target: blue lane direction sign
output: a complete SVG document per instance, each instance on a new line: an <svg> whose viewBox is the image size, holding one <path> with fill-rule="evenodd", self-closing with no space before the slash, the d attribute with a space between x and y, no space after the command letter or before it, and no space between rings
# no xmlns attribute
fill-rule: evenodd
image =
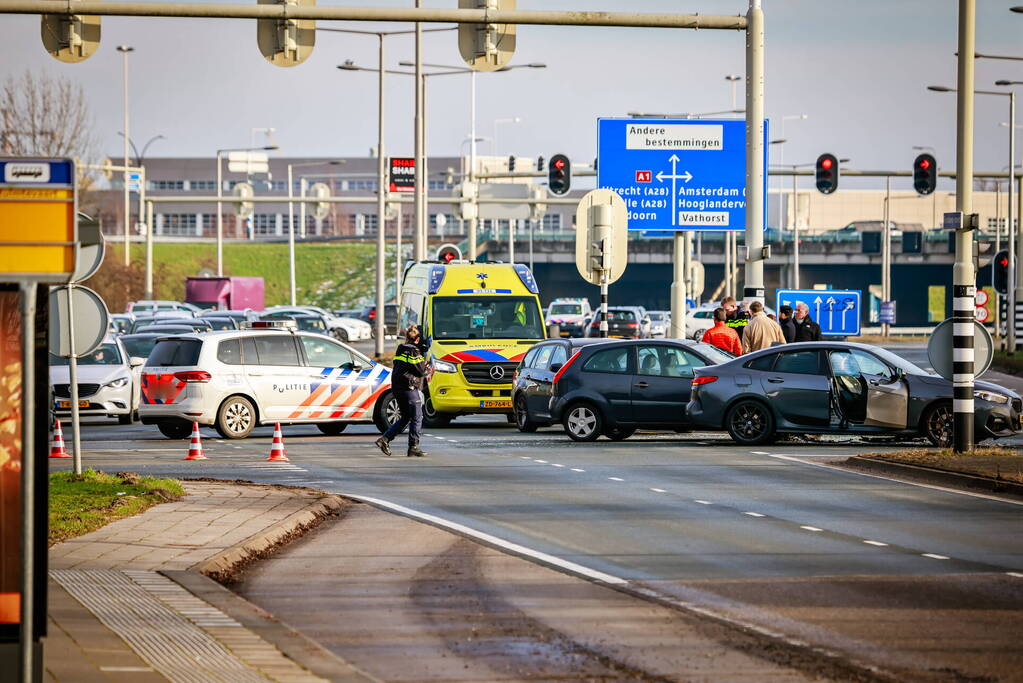
<svg viewBox="0 0 1023 683"><path fill-rule="evenodd" d="M860 336L861 299L861 290L803 290L777 289L776 310L780 310L781 306L788 305L795 309L798 302L803 302L807 304L810 316L820 325L822 334L832 336Z"/></svg>
<svg viewBox="0 0 1023 683"><path fill-rule="evenodd" d="M746 229L746 201L745 124L744 120L668 119L634 119L602 118L598 121L598 168L597 187L615 190L626 201L629 214L629 230L648 230L738 231ZM764 165L767 169L767 136L765 123Z"/></svg>

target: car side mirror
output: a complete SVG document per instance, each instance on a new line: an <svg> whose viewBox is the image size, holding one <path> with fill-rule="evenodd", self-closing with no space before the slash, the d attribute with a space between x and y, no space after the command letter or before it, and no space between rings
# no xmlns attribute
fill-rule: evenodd
<svg viewBox="0 0 1023 683"><path fill-rule="evenodd" d="M132 368L139 367L144 365L147 359L140 357L134 356L130 358L129 364Z"/></svg>
<svg viewBox="0 0 1023 683"><path fill-rule="evenodd" d="M555 363L550 366L549 371L552 372L556 372L560 371L563 366L563 363Z"/></svg>
<svg viewBox="0 0 1023 683"><path fill-rule="evenodd" d="M896 366L895 371L895 379L897 380L901 380L905 377L906 373L905 372L902 368Z"/></svg>

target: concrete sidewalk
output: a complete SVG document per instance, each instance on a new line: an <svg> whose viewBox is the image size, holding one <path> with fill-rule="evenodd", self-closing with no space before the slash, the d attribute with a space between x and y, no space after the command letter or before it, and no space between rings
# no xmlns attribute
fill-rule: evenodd
<svg viewBox="0 0 1023 683"><path fill-rule="evenodd" d="M273 681L373 680L206 577L225 578L344 506L340 498L306 490L221 482L183 482L187 496L180 501L158 505L140 515L116 521L98 530L52 547L49 552L50 572L47 635L43 662L47 681Z"/></svg>

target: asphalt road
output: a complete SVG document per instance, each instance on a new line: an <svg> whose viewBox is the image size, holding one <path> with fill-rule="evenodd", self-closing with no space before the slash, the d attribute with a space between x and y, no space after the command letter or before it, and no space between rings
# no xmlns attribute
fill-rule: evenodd
<svg viewBox="0 0 1023 683"><path fill-rule="evenodd" d="M899 678L952 681L976 675L995 680L1019 680L1023 665L1018 639L1023 630L1023 510L1018 503L897 482L836 469L826 463L851 454L888 447L846 439L783 442L760 449L739 448L721 434L639 435L624 442L573 443L556 428L523 435L505 422L471 417L444 429L426 431L427 458L383 457L371 444L377 433L370 426L353 426L339 437L324 437L314 427L287 427L285 434L290 463L268 463L270 428L241 443L220 440L212 430L203 430L208 461L182 462L188 444L164 440L153 427L98 425L82 428L86 466L182 477L212 477L306 486L372 499L378 506L402 506L404 514L431 515L431 523L462 525L461 533L488 534L487 542L561 570L642 591L665 604L678 604L898 673ZM302 614L279 615L299 628ZM50 460L54 468L68 468L69 460Z"/></svg>

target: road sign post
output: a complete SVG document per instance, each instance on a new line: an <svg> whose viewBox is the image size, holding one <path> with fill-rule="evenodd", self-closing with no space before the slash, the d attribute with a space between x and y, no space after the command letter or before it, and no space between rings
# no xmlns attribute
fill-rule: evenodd
<svg viewBox="0 0 1023 683"><path fill-rule="evenodd" d="M795 309L798 303L806 304L811 316L820 327L823 336L857 336L861 334L860 326L862 293L857 290L802 290L778 289L776 295L776 310L780 310L781 306L787 305Z"/></svg>
<svg viewBox="0 0 1023 683"><path fill-rule="evenodd" d="M628 212L625 201L612 190L598 189L590 192L579 201L576 217L576 263L578 272L586 281L600 286L601 317L600 324L600 336L605 339L608 333L607 316L607 296L608 286L620 278L627 264L627 234Z"/></svg>

